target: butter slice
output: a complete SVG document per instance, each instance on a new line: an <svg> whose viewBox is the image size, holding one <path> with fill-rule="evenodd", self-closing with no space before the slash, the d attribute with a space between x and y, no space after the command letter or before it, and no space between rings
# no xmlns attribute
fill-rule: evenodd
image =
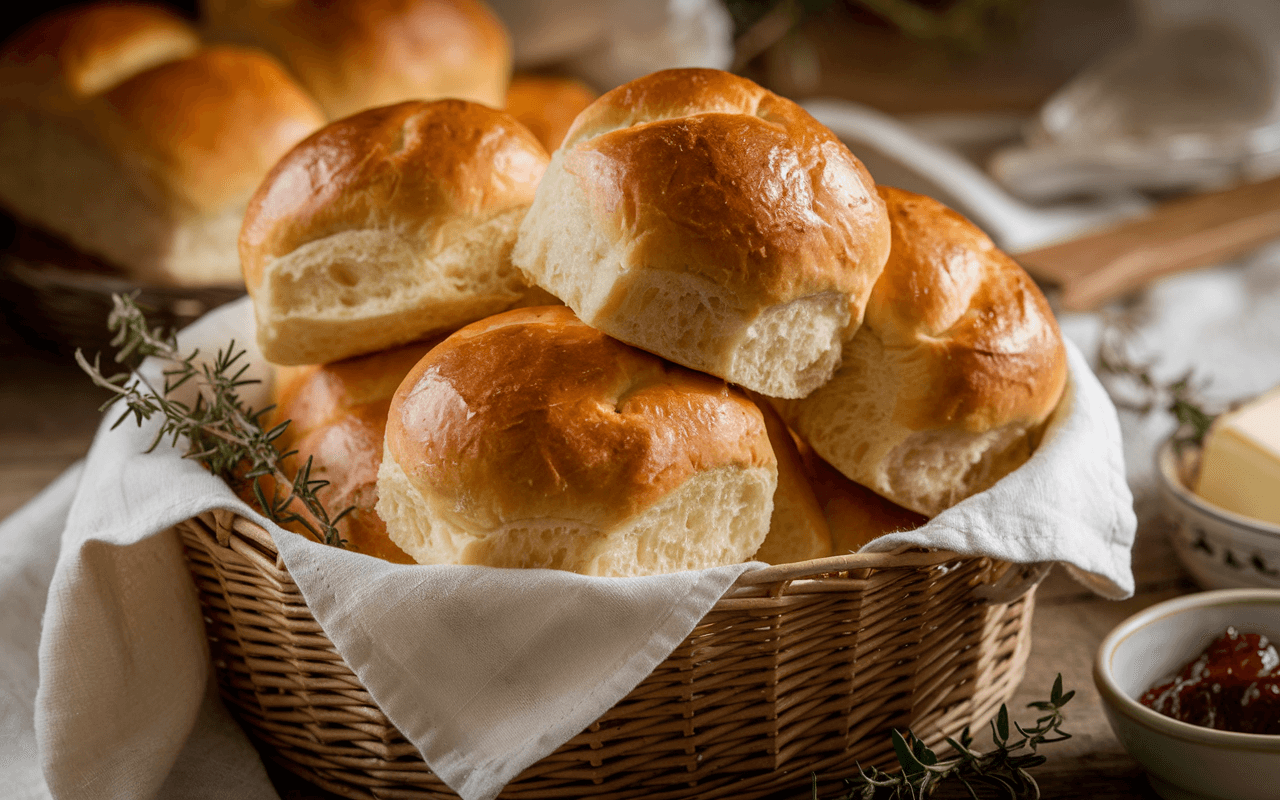
<svg viewBox="0 0 1280 800"><path fill-rule="evenodd" d="M1206 436L1196 493L1212 504L1244 516L1280 525L1280 389L1275 389L1236 410L1220 416L1215 422Z"/></svg>

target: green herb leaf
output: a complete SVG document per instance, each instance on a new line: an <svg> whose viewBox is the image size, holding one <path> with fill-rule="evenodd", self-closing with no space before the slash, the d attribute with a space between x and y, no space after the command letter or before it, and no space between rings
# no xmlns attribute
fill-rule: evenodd
<svg viewBox="0 0 1280 800"><path fill-rule="evenodd" d="M280 453L273 443L285 430L287 421L265 432L259 423L265 411L247 408L237 391L256 382L245 377L250 366L244 349L236 349L234 341L216 353L212 363L197 364L198 349L184 355L179 352L175 332L150 327L141 308L137 304L135 295L113 295L113 307L108 318L117 363L126 363L136 356L157 358L163 362L163 387L158 391L141 373L104 375L97 354L91 364L79 349L74 358L94 383L112 393L103 410L122 400L126 408L113 427L132 417L139 426L157 415L161 421L146 452L151 452L167 439L175 446L184 438L187 443L186 456L202 463L211 473L234 485L251 482L253 494L264 514L277 523L298 523L327 545L346 546L335 525L354 508L346 508L331 518L317 494L328 482L310 479L310 461L294 475L288 475L282 464L293 452ZM195 389L196 400L191 406L172 397L173 393L190 383ZM268 498L260 480L273 478L272 497ZM289 494L282 496L278 489L289 486Z"/></svg>
<svg viewBox="0 0 1280 800"><path fill-rule="evenodd" d="M1027 706L1051 712L1037 719L1035 726L1027 727L1010 720L1007 706L1003 705L990 724L996 748L988 754L975 750L967 727L958 739L947 738L946 742L956 752L954 757L941 759L910 731L891 731L890 739L901 770L896 774L883 772L873 766L867 770L858 765L858 778L846 781L847 792L834 800L861 800L923 798L931 794L945 780L954 780L963 786L969 797L979 800L978 786L1015 800L1040 797L1039 786L1028 771L1045 763L1047 758L1038 752L1039 745L1065 740L1071 736L1060 729L1065 719L1061 709L1074 697L1075 691L1064 692L1060 674L1055 681L1049 700L1032 702ZM811 784L812 800L820 800L816 774ZM1010 741L1010 725L1020 738Z"/></svg>

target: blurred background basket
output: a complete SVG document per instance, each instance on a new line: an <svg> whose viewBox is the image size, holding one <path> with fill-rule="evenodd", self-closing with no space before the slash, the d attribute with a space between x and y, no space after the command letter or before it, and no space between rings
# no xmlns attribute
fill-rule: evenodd
<svg viewBox="0 0 1280 800"><path fill-rule="evenodd" d="M112 293L137 294L137 303L145 309L152 324L175 330L186 326L210 310L245 294L243 286L176 287L144 285L121 275L95 259L76 252L47 236L0 216L0 226L12 243L0 253L0 311L23 340L40 349L69 356L79 348L90 354L101 351L105 357L114 351L110 346L111 335L105 323L112 308Z"/></svg>
<svg viewBox="0 0 1280 800"><path fill-rule="evenodd" d="M815 771L825 784L856 774L857 765L893 765L889 730L910 728L933 747L968 725L979 727L1012 695L1021 679L1029 650L1036 571L945 552L914 551L897 554L847 555L745 573L677 649L627 696L587 729L513 780L502 798L632 797L659 798L756 798L785 788L803 792ZM455 798L382 713L315 621L264 528L227 512L211 512L177 526L203 610L221 696L270 759L329 792L350 798Z"/></svg>

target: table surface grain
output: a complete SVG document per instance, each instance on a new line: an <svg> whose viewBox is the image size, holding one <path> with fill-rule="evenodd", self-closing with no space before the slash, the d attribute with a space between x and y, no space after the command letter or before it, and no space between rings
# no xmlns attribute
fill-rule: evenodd
<svg viewBox="0 0 1280 800"><path fill-rule="evenodd" d="M1107 632L1126 617L1156 602L1196 590L1175 560L1159 516L1139 514L1149 519L1141 525L1133 556L1137 590L1133 598L1118 603L1099 599L1072 581L1060 568L1053 571L1040 588L1033 626L1033 642L1026 677L1010 708L1014 719L1031 719L1021 712L1029 701L1046 698L1056 674L1062 672L1065 686L1079 692L1067 709L1070 740L1045 748L1050 761L1035 771L1045 799L1089 797L1093 800L1155 798L1138 764L1125 753L1109 728L1091 678L1091 667L1096 648ZM0 519L15 510L86 452L99 420L98 407L104 397L66 357L46 353L23 344L0 320L0 345L6 353L0 388ZM317 800L332 797L301 784L290 776L272 773L285 800ZM963 796L939 792L938 797Z"/></svg>

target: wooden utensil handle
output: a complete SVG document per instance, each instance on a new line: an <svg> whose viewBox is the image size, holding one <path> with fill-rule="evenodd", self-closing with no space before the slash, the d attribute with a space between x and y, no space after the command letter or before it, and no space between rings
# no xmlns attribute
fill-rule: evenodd
<svg viewBox="0 0 1280 800"><path fill-rule="evenodd" d="M1062 287L1062 306L1069 310L1088 310L1169 273L1207 266L1234 258L1280 237L1280 177L1216 192L1201 194L1163 204L1142 218L1069 242L1019 254L1017 259L1034 275Z"/></svg>

